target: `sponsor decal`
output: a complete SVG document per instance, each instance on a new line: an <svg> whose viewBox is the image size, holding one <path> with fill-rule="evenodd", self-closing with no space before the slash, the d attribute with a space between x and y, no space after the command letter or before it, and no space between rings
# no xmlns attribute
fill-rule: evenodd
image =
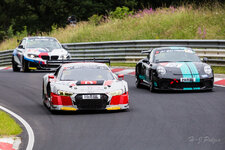
<svg viewBox="0 0 225 150"><path fill-rule="evenodd" d="M160 63L160 65L165 66L169 63Z"/></svg>
<svg viewBox="0 0 225 150"><path fill-rule="evenodd" d="M105 80L104 86L109 86L114 82L111 80L107 80L106 82Z"/></svg>
<svg viewBox="0 0 225 150"><path fill-rule="evenodd" d="M97 81L79 81L75 84L78 85L103 85L104 81L105 80L99 80Z"/></svg>
<svg viewBox="0 0 225 150"><path fill-rule="evenodd" d="M97 84L97 81L81 81L81 84Z"/></svg>
<svg viewBox="0 0 225 150"><path fill-rule="evenodd" d="M182 63L159 63L164 65L162 66L175 68L180 68L182 65Z"/></svg>
<svg viewBox="0 0 225 150"><path fill-rule="evenodd" d="M202 78L208 78L208 75L201 75Z"/></svg>

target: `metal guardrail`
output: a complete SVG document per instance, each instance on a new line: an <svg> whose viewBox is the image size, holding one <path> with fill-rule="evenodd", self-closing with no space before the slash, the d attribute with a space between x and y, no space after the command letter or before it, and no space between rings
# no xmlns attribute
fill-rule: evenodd
<svg viewBox="0 0 225 150"><path fill-rule="evenodd" d="M62 44L64 48L68 50L71 54L72 58L76 59L91 58L95 57L96 58L110 58L111 62L123 62L128 63L135 62L147 56L141 53L142 50L147 50L150 48L158 47L177 46L189 47L193 48L200 57L208 57L209 61L209 64L216 66L225 66L225 40L132 40L130 41L115 41L99 42L77 43L68 43ZM0 51L0 66L7 65L11 65L11 58L13 50L6 50L4 51Z"/></svg>

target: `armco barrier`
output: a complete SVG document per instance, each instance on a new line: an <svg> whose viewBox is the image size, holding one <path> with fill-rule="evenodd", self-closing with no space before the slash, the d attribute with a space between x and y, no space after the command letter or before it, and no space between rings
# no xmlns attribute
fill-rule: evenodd
<svg viewBox="0 0 225 150"><path fill-rule="evenodd" d="M77 43L69 43L63 44L63 47L68 50L71 54L73 58L110 58L112 62L126 62L124 63L136 62L141 59L145 57L146 54L141 54L141 50L147 50L150 48L169 46L180 46L189 47L193 48L200 57L208 57L209 61L209 64L214 65L221 66L225 66L225 40L134 40L130 41L117 41L99 42ZM0 66L9 65L11 64L11 55L13 50L6 50L4 51L0 51Z"/></svg>

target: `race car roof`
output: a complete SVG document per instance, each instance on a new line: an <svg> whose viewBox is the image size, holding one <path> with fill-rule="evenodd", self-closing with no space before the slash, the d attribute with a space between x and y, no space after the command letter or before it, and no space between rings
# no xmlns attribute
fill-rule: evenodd
<svg viewBox="0 0 225 150"><path fill-rule="evenodd" d="M184 47L174 46L176 47L161 47L153 49L155 50L166 50L164 49L169 50L183 50L190 49L192 48Z"/></svg>
<svg viewBox="0 0 225 150"><path fill-rule="evenodd" d="M45 36L32 36L30 37L26 37L23 39L55 39L57 38Z"/></svg>
<svg viewBox="0 0 225 150"><path fill-rule="evenodd" d="M141 53L149 53L154 50L181 50L192 49L187 47L181 47L177 46L175 47L165 47L151 48L152 49L142 51Z"/></svg>
<svg viewBox="0 0 225 150"><path fill-rule="evenodd" d="M96 67L100 66L101 68L101 66L108 67L107 65L103 63L93 62L72 62L74 63L70 63L62 64L63 67L80 66L96 66Z"/></svg>

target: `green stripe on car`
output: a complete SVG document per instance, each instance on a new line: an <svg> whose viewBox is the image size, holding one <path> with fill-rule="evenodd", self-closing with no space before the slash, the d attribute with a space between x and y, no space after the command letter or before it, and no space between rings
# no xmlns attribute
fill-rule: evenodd
<svg viewBox="0 0 225 150"><path fill-rule="evenodd" d="M192 77L189 67L185 64L187 63L181 62L181 64L182 64L180 68L183 76L183 78L192 78Z"/></svg>
<svg viewBox="0 0 225 150"><path fill-rule="evenodd" d="M139 75L139 79L144 80L146 79L146 76L144 75Z"/></svg>
<svg viewBox="0 0 225 150"><path fill-rule="evenodd" d="M200 78L199 73L194 63L190 62L187 63L192 73L193 78L195 78L195 82L200 82Z"/></svg>

